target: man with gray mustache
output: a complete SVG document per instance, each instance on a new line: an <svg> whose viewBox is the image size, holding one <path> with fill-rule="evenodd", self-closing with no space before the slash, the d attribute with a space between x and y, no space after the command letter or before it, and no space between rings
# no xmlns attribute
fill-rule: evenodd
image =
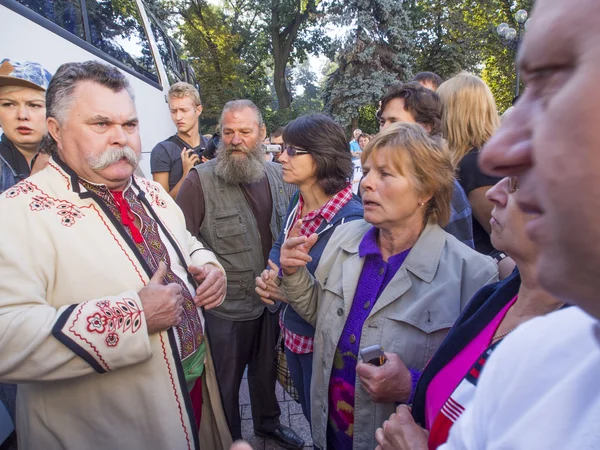
<svg viewBox="0 0 600 450"><path fill-rule="evenodd" d="M231 443L212 366L211 350L205 338L204 311L224 303L227 276L217 258L187 231L181 210L159 184L134 176L142 149L133 92L125 76L115 68L96 61L64 64L58 69L46 92L47 122L53 155L45 169L10 188L0 196L0 382L20 383L17 404L18 442L21 449L185 449L227 449Z"/></svg>
<svg viewBox="0 0 600 450"><path fill-rule="evenodd" d="M228 281L226 301L206 314L206 324L212 346L215 350L214 359L218 382L229 427L234 440L242 438L238 395L244 371L247 365L254 430L257 435L273 439L286 448L295 449L302 448L303 442L292 429L281 424L279 418L281 413L275 393L276 376L275 349L279 333L277 305L266 307L254 289L254 280L267 266L269 252L282 227L291 194L295 189L283 182L281 165L263 160L264 152L262 145L266 131L260 110L250 100L236 100L225 104L220 120L222 139L217 150L216 159L195 167L183 182L176 200L184 212L188 230L206 246L214 251L227 273Z"/></svg>

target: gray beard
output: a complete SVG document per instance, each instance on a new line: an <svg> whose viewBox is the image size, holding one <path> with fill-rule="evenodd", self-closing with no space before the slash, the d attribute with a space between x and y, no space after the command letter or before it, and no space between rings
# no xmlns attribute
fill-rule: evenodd
<svg viewBox="0 0 600 450"><path fill-rule="evenodd" d="M242 146L226 145L221 141L217 149L216 158L215 173L226 181L231 184L251 184L262 180L266 175L265 161L263 160L264 151L261 143L257 144L254 148L248 149ZM232 156L232 152L237 149L246 150L245 157L240 155Z"/></svg>

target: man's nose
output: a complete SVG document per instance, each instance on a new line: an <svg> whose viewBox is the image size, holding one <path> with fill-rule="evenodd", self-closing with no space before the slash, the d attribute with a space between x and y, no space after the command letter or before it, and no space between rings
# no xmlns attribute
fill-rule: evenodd
<svg viewBox="0 0 600 450"><path fill-rule="evenodd" d="M233 145L238 145L242 143L242 141L241 137L238 133L234 133L231 143Z"/></svg>
<svg viewBox="0 0 600 450"><path fill-rule="evenodd" d="M119 125L114 125L111 130L111 144L114 145L123 146L127 144L128 140L128 136L123 127Z"/></svg>
<svg viewBox="0 0 600 450"><path fill-rule="evenodd" d="M530 169L532 164L531 126L530 122L531 112L526 103L519 102L515 108L505 119L501 126L484 147L479 156L479 165L482 171L490 175L503 177L520 175Z"/></svg>

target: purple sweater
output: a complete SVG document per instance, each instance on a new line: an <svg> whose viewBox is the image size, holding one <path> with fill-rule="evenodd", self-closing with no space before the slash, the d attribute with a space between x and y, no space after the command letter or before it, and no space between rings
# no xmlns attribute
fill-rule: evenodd
<svg viewBox="0 0 600 450"><path fill-rule="evenodd" d="M335 353L333 367L329 387L329 414L327 434L327 449L351 449L353 440L354 406L356 373L362 329L365 322L379 297L401 266L409 253L410 249L390 257L387 263L383 259L377 243L378 229L373 226L364 236L359 246L359 256L365 260L359 279L355 296Z"/></svg>

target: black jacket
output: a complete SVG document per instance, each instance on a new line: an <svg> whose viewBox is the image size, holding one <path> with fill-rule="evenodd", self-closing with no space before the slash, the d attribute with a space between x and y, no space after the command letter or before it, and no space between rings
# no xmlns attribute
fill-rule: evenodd
<svg viewBox="0 0 600 450"><path fill-rule="evenodd" d="M516 268L511 275L502 281L485 286L478 291L461 314L445 339L425 368L420 378L416 388L412 406L412 413L415 421L425 427L425 398L429 384L436 375L478 335L517 294L521 283L520 274Z"/></svg>

